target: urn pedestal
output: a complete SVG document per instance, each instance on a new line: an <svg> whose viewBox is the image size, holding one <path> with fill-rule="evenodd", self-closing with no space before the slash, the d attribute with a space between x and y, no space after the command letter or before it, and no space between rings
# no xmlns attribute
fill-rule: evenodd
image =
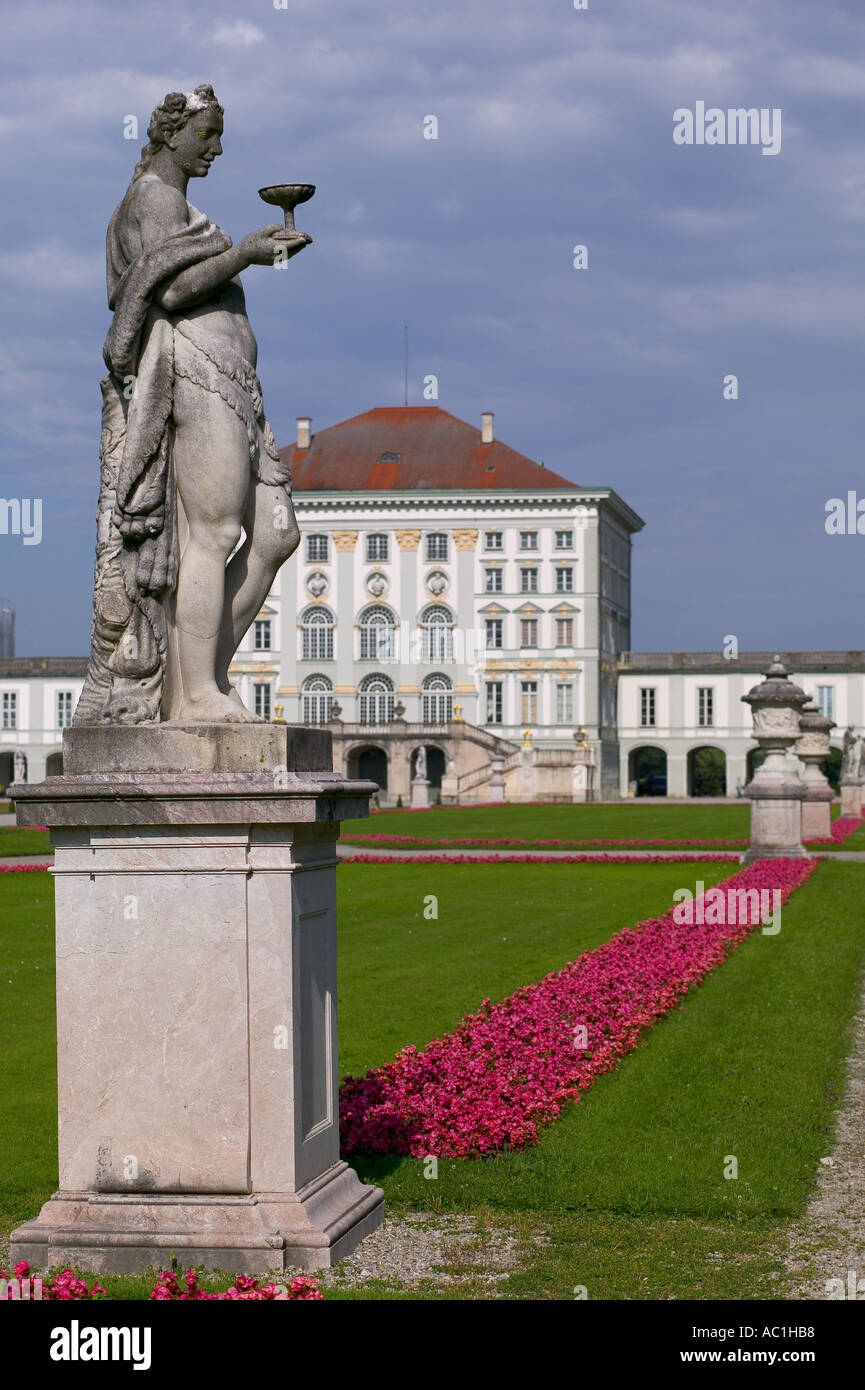
<svg viewBox="0 0 865 1390"><path fill-rule="evenodd" d="M841 815L845 817L856 817L862 815L862 798L863 788L859 781L841 780Z"/></svg>
<svg viewBox="0 0 865 1390"><path fill-rule="evenodd" d="M430 804L430 781L426 778L414 778L411 783L411 806L414 808L428 808Z"/></svg>
<svg viewBox="0 0 865 1390"><path fill-rule="evenodd" d="M341 817L365 817L374 783L346 780L330 772L330 736L326 731L254 725L80 727L64 731L64 775L15 789L19 824L48 824L55 849L59 1132L59 1188L37 1217L12 1232L10 1257L38 1268L69 1264L100 1273L140 1272L167 1264L170 1250L185 1264L255 1274L296 1266L321 1269L347 1254L383 1219L383 1193L363 1184L339 1156L336 946L336 843Z"/></svg>
<svg viewBox="0 0 865 1390"><path fill-rule="evenodd" d="M820 714L816 704L810 702L802 708L800 715L800 737L795 746L795 753L806 768L802 777L806 790L806 795L802 805L802 840L831 839L831 804L835 796L831 787L820 769L820 763L828 756L830 749L829 733L835 726L834 721Z"/></svg>
<svg viewBox="0 0 865 1390"><path fill-rule="evenodd" d="M784 756L799 737L799 713L809 697L789 678L778 656L766 674L765 680L741 698L752 707L754 736L765 753L765 760L745 788L745 796L751 800L751 826L750 845L741 861L746 864L764 858L810 858L802 843L802 803L807 792L803 781Z"/></svg>

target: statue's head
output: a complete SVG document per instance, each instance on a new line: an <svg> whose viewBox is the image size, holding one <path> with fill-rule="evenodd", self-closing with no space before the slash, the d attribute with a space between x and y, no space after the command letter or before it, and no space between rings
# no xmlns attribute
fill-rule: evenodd
<svg viewBox="0 0 865 1390"><path fill-rule="evenodd" d="M135 172L136 177L146 171L156 154L162 150L189 177L206 177L213 160L222 152L223 110L209 84L201 84L191 93L169 93L153 112L148 129L148 145L144 147Z"/></svg>

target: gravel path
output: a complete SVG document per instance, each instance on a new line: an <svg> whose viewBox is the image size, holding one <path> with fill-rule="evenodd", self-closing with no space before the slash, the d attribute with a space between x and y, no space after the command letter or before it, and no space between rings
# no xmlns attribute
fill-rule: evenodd
<svg viewBox="0 0 865 1390"><path fill-rule="evenodd" d="M854 1270L856 1279L861 1281L859 1299L865 1298L865 993L864 989L855 1021L844 1101L838 1113L836 1142L833 1149L822 1159L811 1200L802 1218L789 1232L786 1265L793 1282L790 1298L825 1300L839 1292L827 1282L840 1279L847 1290L849 1272Z"/></svg>
<svg viewBox="0 0 865 1390"><path fill-rule="evenodd" d="M332 1270L315 1274L324 1287L361 1287L376 1279L394 1288L416 1288L427 1280L442 1285L467 1287L480 1298L497 1298L511 1271L517 1268L520 1240L516 1234L504 1228L482 1226L474 1216L467 1214L436 1214L411 1212L401 1216L386 1217L381 1227L366 1238L354 1253Z"/></svg>

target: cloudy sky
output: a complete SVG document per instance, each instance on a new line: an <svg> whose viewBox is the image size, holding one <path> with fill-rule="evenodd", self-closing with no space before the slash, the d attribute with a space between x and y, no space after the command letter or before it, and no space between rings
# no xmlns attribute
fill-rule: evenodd
<svg viewBox="0 0 865 1390"><path fill-rule="evenodd" d="M860 0L589 0L585 11L569 0L365 0L286 0L109 3L43 3L3 8L0 447L3 497L43 499L42 544L0 534L0 593L17 605L19 655L88 652L105 302L104 229L129 180L154 105L168 92L210 81L226 109L224 156L189 196L236 239L273 218L255 193L264 183L312 180L319 191L297 220L316 242L283 272L253 267L244 277L269 417L280 445L292 439L296 414L311 414L314 429L403 397L403 323L410 333L409 403L421 404L423 376L437 374L440 406L471 422L493 409L499 438L580 483L613 486L647 522L634 547L634 648L712 649L733 633L744 648L864 648L865 536L825 533L826 500L865 488L862 457L865 312L865 8ZM760 145L676 145L673 111L705 107L781 109L781 152L765 156ZM588 269L573 268L574 245L588 246ZM725 375L737 375L739 399L724 400ZM427 115L438 118L438 140L423 138ZM124 139L129 115L139 118L140 139Z"/></svg>

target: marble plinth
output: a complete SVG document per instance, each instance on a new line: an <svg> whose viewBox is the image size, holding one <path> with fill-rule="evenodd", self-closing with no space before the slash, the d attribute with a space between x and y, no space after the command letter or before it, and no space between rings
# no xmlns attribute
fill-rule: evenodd
<svg viewBox="0 0 865 1390"><path fill-rule="evenodd" d="M746 785L745 794L751 801L750 845L740 862L747 864L763 858L810 858L802 843L802 807L806 791L804 783L792 773L780 773L761 782L762 767L753 781Z"/></svg>
<svg viewBox="0 0 865 1390"><path fill-rule="evenodd" d="M187 1263L253 1274L296 1266L319 1269L348 1254L383 1219L383 1193L363 1183L339 1157L336 946L336 843L342 818L366 816L373 783L347 780L329 771L328 732L248 724L227 726L75 728L64 732L64 775L14 789L19 824L48 824L52 834L56 894L59 1142L59 1189L35 1218L11 1234L12 1261L27 1259L34 1268L74 1264L98 1273L135 1272L166 1264L171 1249Z"/></svg>
<svg viewBox="0 0 865 1390"><path fill-rule="evenodd" d="M862 799L863 787L858 783L849 783L841 782L841 815L845 817L852 817L859 816L862 811Z"/></svg>
<svg viewBox="0 0 865 1390"><path fill-rule="evenodd" d="M430 804L430 783L428 779L424 778L414 778L411 784L411 806L414 808L427 808Z"/></svg>
<svg viewBox="0 0 865 1390"><path fill-rule="evenodd" d="M831 803L835 797L830 786L810 785L806 782L807 794L802 803L802 840L831 839Z"/></svg>

